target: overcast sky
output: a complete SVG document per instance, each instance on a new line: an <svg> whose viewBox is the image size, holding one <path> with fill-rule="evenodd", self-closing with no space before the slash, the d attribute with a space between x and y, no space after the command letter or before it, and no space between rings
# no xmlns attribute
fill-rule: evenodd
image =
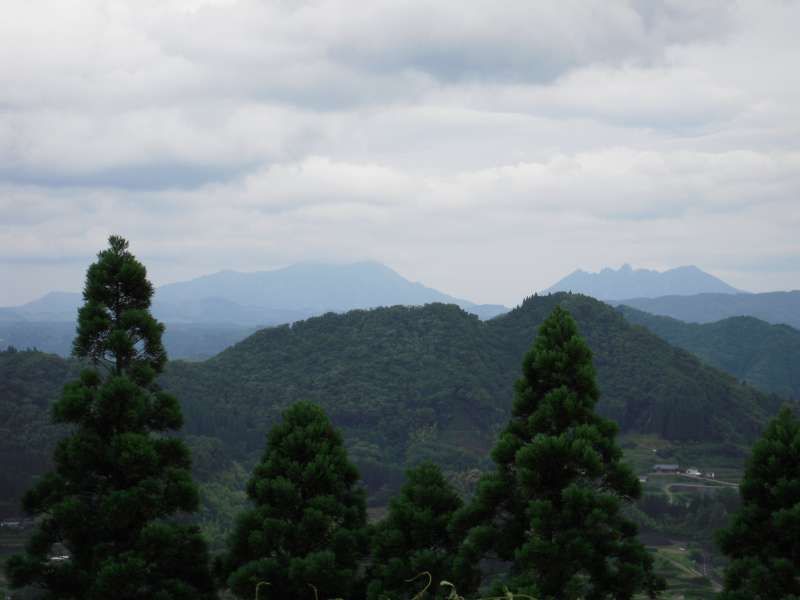
<svg viewBox="0 0 800 600"><path fill-rule="evenodd" d="M85 269L111 232L125 235L157 285L223 269L264 270L302 261L379 260L409 278L474 301L513 304L577 268L593 270L623 264L660 269L693 263L740 288L756 291L800 288L800 2L670 0L438 1L5 0L0 28L0 306L21 303L52 289L80 290Z"/></svg>

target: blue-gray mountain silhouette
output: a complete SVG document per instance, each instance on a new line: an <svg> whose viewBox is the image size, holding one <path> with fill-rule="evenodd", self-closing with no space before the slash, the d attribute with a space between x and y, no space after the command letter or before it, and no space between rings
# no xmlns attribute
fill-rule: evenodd
<svg viewBox="0 0 800 600"><path fill-rule="evenodd" d="M683 266L662 272L644 269L633 269L630 265L626 264L617 270L606 268L597 273L591 273L578 269L543 292L550 293L561 291L570 291L587 295L603 300L617 300L629 298L650 298L669 295L691 295L705 293L737 294L742 292L695 266Z"/></svg>

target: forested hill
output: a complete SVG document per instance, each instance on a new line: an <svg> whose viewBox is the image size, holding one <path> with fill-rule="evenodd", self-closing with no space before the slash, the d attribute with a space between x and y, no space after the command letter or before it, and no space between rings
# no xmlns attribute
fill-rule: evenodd
<svg viewBox="0 0 800 600"><path fill-rule="evenodd" d="M800 356L800 331L786 325L773 325L752 317L734 317L707 324L686 323L672 318L654 315L622 305L619 309L629 322L644 326L672 344L690 351L705 362L748 382L760 389L794 399L800 399L800 371L797 363Z"/></svg>
<svg viewBox="0 0 800 600"><path fill-rule="evenodd" d="M667 316L687 322L702 323L709 323L736 316L751 316L773 324L786 324L800 330L800 290L790 291L747 294L729 294L705 293L689 296L679 296L675 295L652 298L638 298L615 301L614 304L630 306L656 315Z"/></svg>
<svg viewBox="0 0 800 600"><path fill-rule="evenodd" d="M763 394L704 364L688 352L675 348L644 328L632 326L610 306L585 296L560 294L530 298L508 314L484 323L452 305L435 304L417 308L398 307L326 315L289 326L263 330L203 364L173 363L163 382L183 400L190 432L221 437L238 456L250 456L262 450L265 432L288 403L302 398L320 403L344 431L354 457L366 472L385 471L380 465L400 466L427 456L456 470L480 463L509 414L514 380L518 377L523 354L529 348L539 324L558 302L571 311L593 350L602 394L600 411L618 421L624 431L652 432L673 440L749 442L758 433L767 415L777 409L780 399Z"/></svg>
<svg viewBox="0 0 800 600"><path fill-rule="evenodd" d="M31 477L49 468L55 440L64 432L63 428L51 424L49 407L60 395L62 387L66 381L77 376L77 369L75 364L53 355L35 352L2 351L0 355L0 467L0 518L18 512L18 500L31 483Z"/></svg>
<svg viewBox="0 0 800 600"><path fill-rule="evenodd" d="M763 394L706 365L685 350L677 349L644 328L631 325L613 307L581 295L557 294L527 299L518 309L490 321L482 321L453 305L433 304L422 307L395 307L330 314L285 326L262 330L210 360L200 363L171 362L161 382L182 400L188 435L218 437L226 456L250 463L263 452L265 434L286 404L304 398L320 403L343 430L349 447L372 491L391 488L399 481L405 465L429 457L453 472L488 464L488 452L511 407L513 382L519 375L522 358L534 338L537 327L558 302L572 312L592 349L602 395L599 411L616 419L625 431L655 433L672 440L750 443L781 399ZM4 465L20 465L14 473L7 471L6 486L25 488L51 451L57 431L48 426L48 406L58 395L62 384L77 371L73 363L37 352L1 353L0 358L0 457Z"/></svg>

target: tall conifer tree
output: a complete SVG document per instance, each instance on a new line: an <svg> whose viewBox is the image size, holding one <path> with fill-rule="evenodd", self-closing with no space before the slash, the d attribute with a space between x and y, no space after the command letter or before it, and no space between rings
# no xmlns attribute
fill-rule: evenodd
<svg viewBox="0 0 800 600"><path fill-rule="evenodd" d="M388 597L397 600L414 596L413 589L419 589L407 581L426 571L431 577L432 593L436 592L439 583L443 580L459 582L455 576L454 562L460 542L449 529L453 514L462 506L462 500L444 477L439 467L431 463L422 463L406 472L406 481L398 495L391 501L387 517L375 527L372 538L371 566L369 571L368 600L381 600ZM424 584L427 580L421 579L414 584Z"/></svg>
<svg viewBox="0 0 800 600"><path fill-rule="evenodd" d="M355 467L350 463L340 434L332 425L322 409L310 402L298 402L284 411L283 420L269 432L266 451L247 485L247 494L255 506L241 515L228 544L228 553L218 561L218 571L235 594L242 598L253 598L258 584L265 582L259 591L259 599L290 600L306 600L313 596L309 586L315 586L323 597L358 597L359 566L367 554L365 490L358 484L359 476Z"/></svg>
<svg viewBox="0 0 800 600"><path fill-rule="evenodd" d="M120 237L111 236L108 247L88 269L73 354L91 363L77 381L68 384L53 408L54 421L72 425L71 434L58 444L54 457L55 467L24 497L24 508L39 520L26 552L8 560L7 572L14 587L31 585L42 589L46 598L81 600L151 600L214 599L216 595L209 568L207 548L197 528L176 522L175 515L196 510L199 496L190 476L190 455L182 440L160 434L181 428L182 419L178 400L159 389L154 380L167 362L161 339L164 327L148 312L154 289L146 276L146 269L128 250L128 242Z"/></svg>
<svg viewBox="0 0 800 600"><path fill-rule="evenodd" d="M788 408L784 408L770 424L760 440L755 444L740 487L742 505L729 527L719 532L718 537L722 551L732 559L726 570L724 591L720 596L720 600L800 600L800 423Z"/></svg>
<svg viewBox="0 0 800 600"><path fill-rule="evenodd" d="M481 480L475 500L455 517L455 528L470 531L459 560L465 569L488 553L511 563L508 587L514 591L531 593L543 600L630 598L641 591L653 597L664 584L652 574L652 559L636 537L637 527L621 514L623 504L640 496L639 481L621 459L622 453L615 441L618 426L594 413L599 396L590 350L578 333L574 318L558 306L542 324L534 344L523 360L523 377L517 381L511 421L501 435L492 455L497 468Z"/></svg>

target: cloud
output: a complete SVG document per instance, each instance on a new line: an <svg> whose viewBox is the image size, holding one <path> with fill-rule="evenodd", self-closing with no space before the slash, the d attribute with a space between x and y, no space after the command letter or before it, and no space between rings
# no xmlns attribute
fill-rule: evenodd
<svg viewBox="0 0 800 600"><path fill-rule="evenodd" d="M786 2L654 1L603 2L372 2L358 5L338 0L295 2L251 0L12 0L0 25L0 279L8 281L0 305L60 286L75 289L85 266L111 231L127 235L161 282L224 268L259 269L310 259L379 259L410 277L475 300L512 302L578 267L592 269L629 262L656 268L692 262L727 275L741 287L796 286L800 267L794 268L800 185L800 84L790 77L800 57L794 26L800 16L800 4ZM783 265L760 283L753 265ZM47 261L63 255L76 266L59 270Z"/></svg>

